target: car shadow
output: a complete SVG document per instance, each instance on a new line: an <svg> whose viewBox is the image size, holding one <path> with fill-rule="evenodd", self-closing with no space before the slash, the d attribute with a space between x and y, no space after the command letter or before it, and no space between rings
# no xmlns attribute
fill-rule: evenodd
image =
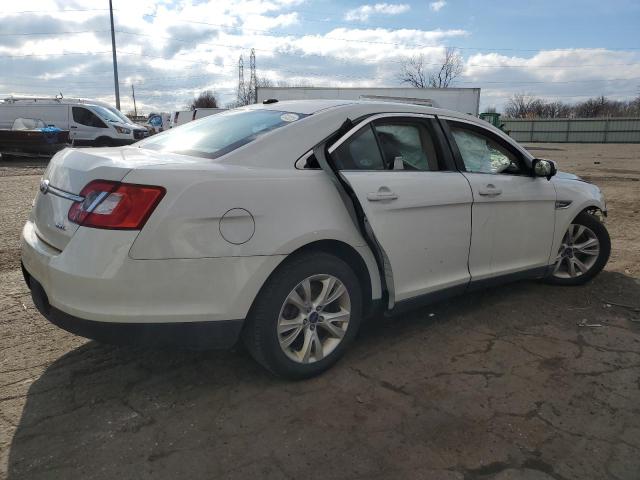
<svg viewBox="0 0 640 480"><path fill-rule="evenodd" d="M581 309L578 314L580 318L599 315L604 301L636 306L640 295L640 281L618 273L605 272L585 287L559 288L536 282L519 282L460 297L393 318L378 317L364 325L359 339L342 362L322 376L305 382L287 382L272 377L241 350L194 352L117 347L89 342L59 358L30 386L25 405L11 444L8 460L8 478L12 480L27 478L210 478L283 477L292 471L305 472L305 462L311 463L354 447L347 432L357 430L362 419L348 411L359 404L347 405L347 414L332 403L353 382L355 365L366 365L367 356L392 342L405 342L412 349L411 338L429 333L434 326L469 328L480 325L495 330L535 325L550 319L531 306L552 304L546 308L567 312L570 307L593 301L591 310ZM304 435L304 419L310 416L327 429L315 439ZM359 461L374 466L380 455L386 455L383 445L378 449L360 453ZM330 405L336 411L326 411L326 417L312 417L323 405ZM281 465L282 455L301 454L288 465ZM349 461L344 459L334 466L336 476L340 476L340 465L346 469ZM332 430L334 414L342 423ZM575 328L575 320L570 317L566 328Z"/></svg>

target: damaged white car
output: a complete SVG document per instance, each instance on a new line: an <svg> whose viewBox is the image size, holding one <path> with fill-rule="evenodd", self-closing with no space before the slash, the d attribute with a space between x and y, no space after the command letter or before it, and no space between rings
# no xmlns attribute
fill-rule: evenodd
<svg viewBox="0 0 640 480"><path fill-rule="evenodd" d="M179 343L194 347L229 347L242 339L255 359L275 374L300 379L320 373L332 365L352 342L363 319L376 312L393 312L501 282L524 278L543 278L560 285L578 285L594 277L607 264L611 240L601 219L607 211L600 189L571 175L557 174L554 162L537 159L501 131L471 116L417 105L380 102L319 100L276 102L227 111L154 136L126 148L66 149L53 158L43 177L30 217L23 230L22 268L36 306L50 321L72 332L106 342Z"/></svg>

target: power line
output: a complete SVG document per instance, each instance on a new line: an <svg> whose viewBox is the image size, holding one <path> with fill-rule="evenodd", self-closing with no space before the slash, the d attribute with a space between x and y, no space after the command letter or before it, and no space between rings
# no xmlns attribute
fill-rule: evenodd
<svg viewBox="0 0 640 480"><path fill-rule="evenodd" d="M105 11L109 11L108 7L103 9L74 9L52 10L37 10L15 11L2 11L3 14L8 15L24 14L33 13L56 13L79 12L84 12ZM115 12L118 9L114 9Z"/></svg>
<svg viewBox="0 0 640 480"><path fill-rule="evenodd" d="M16 58L39 57L59 56L76 55L91 55L110 54L112 51L103 51L99 52L68 52L58 53L36 54L14 55L0 55L0 58Z"/></svg>
<svg viewBox="0 0 640 480"><path fill-rule="evenodd" d="M537 69L544 68L548 69L569 68L585 68L600 67L631 66L640 65L640 62L632 63L593 64L565 65L538 65L534 67ZM112 53L108 51L100 52L68 52L58 53L36 54L12 55L0 55L0 58L18 58L41 57L57 56L80 55L96 55ZM163 60L185 62L194 64L209 65L216 65L216 62L207 62L154 55L123 51L116 51L121 54L150 58L163 59ZM466 64L465 67L492 68L534 68L528 65L498 65L476 64ZM287 55L301 57L309 56L307 54L296 54L289 52L279 52L271 50L259 49L254 50L268 51L280 55ZM423 65L434 66L441 66L441 63L423 63ZM226 46L239 49L248 48L241 46ZM389 60L388 63L400 63L400 60ZM210 45L225 46L217 44L208 44ZM383 62L379 62L371 65L377 65Z"/></svg>
<svg viewBox="0 0 640 480"><path fill-rule="evenodd" d="M402 42L384 42L365 40L324 37L325 40L331 40L375 44L398 46L398 45L428 48L428 47L437 48L454 48L462 50L515 51L528 51L532 52L539 51L542 49L526 49L502 48L491 48L469 47L439 45L417 44L410 44ZM282 35L276 35L270 30L245 28L243 25L230 25L186 19L172 18L176 22L213 26L225 29L238 30L261 33L269 37L284 38L292 36L299 37L297 34L283 32ZM619 48L608 48L608 50L640 50L640 47ZM376 29L383 30L390 30L390 28L377 26L377 27L370 26L366 30ZM572 51L576 48L563 48L561 49L552 49L552 51ZM155 14L144 14L143 17L152 17L156 18L161 15ZM328 20L324 23L336 23ZM358 24L350 24L354 26L363 26ZM291 14L297 12L287 12Z"/></svg>
<svg viewBox="0 0 640 480"><path fill-rule="evenodd" d="M111 30L84 30L82 31L73 31L51 32L35 32L13 33L1 33L0 37L19 36L54 36L74 34L99 33L109 32Z"/></svg>
<svg viewBox="0 0 640 480"><path fill-rule="evenodd" d="M401 42L385 42L347 38L322 37L323 40L381 45L399 46L425 48L453 48L459 50L533 52L553 52L583 50L640 50L640 48L632 47L615 47L577 48L530 49L491 47L464 47L453 45L440 45L416 44ZM69 35L89 33L104 33L110 30L81 30L79 31L51 32L35 32L1 33L0 37L19 36L46 36ZM115 30L119 34L155 38L160 38L192 44L193 40L135 32L131 32L124 30ZM237 29L242 27L187 20L177 20L181 22L217 26L233 29ZM198 42L197 45L207 45L230 48L250 48L245 46L205 42ZM304 37L294 36L268 35L261 35L269 38L295 41ZM257 48L254 50L269 52L273 52L274 50ZM270 32L267 30L243 29L249 31ZM636 65L635 64L612 64L613 66L630 65ZM281 52L285 54L296 55L288 52ZM517 67L516 64L509 67ZM568 66L558 66L564 68Z"/></svg>
<svg viewBox="0 0 640 480"><path fill-rule="evenodd" d="M328 37L324 36L323 40L348 42L380 45L401 46L423 48L453 48L459 50L482 51L539 52L556 52L582 50L632 51L640 50L640 47L588 47L537 49L510 48L498 47L466 47L453 45L431 44L418 44L402 42L386 42L370 40ZM248 29L241 26L232 26L192 20L175 20L179 22L215 26L232 30L262 32L266 37L293 40L303 38L297 35L285 33L281 35L274 34L271 30ZM84 30L82 31L52 32L34 32L4 33L0 36L44 36L48 35L55 36L59 35L108 32L110 30ZM160 36L153 34L146 34L121 30L115 32L122 34L165 39L193 44L193 40L183 39L167 36ZM197 45L208 45L232 48L250 48L245 46L231 45L203 42L198 42ZM267 49L255 49L269 52L274 51Z"/></svg>

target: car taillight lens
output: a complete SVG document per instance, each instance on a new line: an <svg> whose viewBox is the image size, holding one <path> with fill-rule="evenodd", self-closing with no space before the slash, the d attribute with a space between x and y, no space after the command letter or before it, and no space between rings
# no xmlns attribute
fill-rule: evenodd
<svg viewBox="0 0 640 480"><path fill-rule="evenodd" d="M134 230L140 230L166 192L163 187L131 184L102 180L96 180L91 182L83 188L79 195L85 198L82 202L74 202L68 213L68 219L73 222L85 227L109 229Z"/></svg>

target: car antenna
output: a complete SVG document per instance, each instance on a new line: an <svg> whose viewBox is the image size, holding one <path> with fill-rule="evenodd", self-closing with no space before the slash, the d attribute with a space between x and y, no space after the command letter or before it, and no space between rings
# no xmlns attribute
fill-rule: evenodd
<svg viewBox="0 0 640 480"><path fill-rule="evenodd" d="M279 101L276 99L270 98L272 99L267 99L263 101L263 104L271 104L276 103Z"/></svg>

